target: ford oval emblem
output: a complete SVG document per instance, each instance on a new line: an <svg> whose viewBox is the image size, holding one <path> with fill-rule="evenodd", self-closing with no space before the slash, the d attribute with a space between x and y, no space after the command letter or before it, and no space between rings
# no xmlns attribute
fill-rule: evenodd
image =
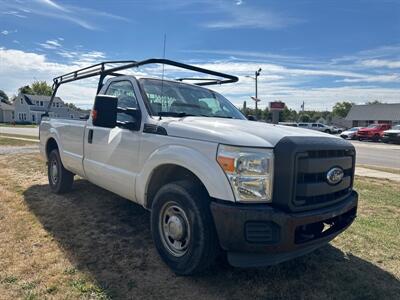
<svg viewBox="0 0 400 300"><path fill-rule="evenodd" d="M338 167L334 167L327 172L327 177L326 177L329 184L334 185L339 183L342 181L344 174L343 170L342 169Z"/></svg>

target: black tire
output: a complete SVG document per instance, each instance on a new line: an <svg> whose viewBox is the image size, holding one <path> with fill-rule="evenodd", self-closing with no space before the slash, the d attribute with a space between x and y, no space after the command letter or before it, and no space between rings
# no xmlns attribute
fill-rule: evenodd
<svg viewBox="0 0 400 300"><path fill-rule="evenodd" d="M51 190L55 193L60 194L65 193L71 190L73 184L74 174L69 171L65 169L61 161L59 150L55 149L50 152L48 162L48 179Z"/></svg>
<svg viewBox="0 0 400 300"><path fill-rule="evenodd" d="M191 275L200 273L213 265L217 256L220 252L217 236L209 206L210 200L206 191L200 185L190 181L179 181L163 186L157 193L152 204L151 217L151 229L153 238L157 251L164 262L178 275ZM178 234L178 238L169 236L165 232L170 233L171 224L176 220L174 215L168 217L168 213L169 209L177 214L178 219L181 218L180 222L186 224L186 230L178 231L179 233L185 232L183 237ZM184 244L185 249L181 251L175 251L177 247L171 246L172 241L180 243L180 247Z"/></svg>
<svg viewBox="0 0 400 300"><path fill-rule="evenodd" d="M379 142L380 138L380 136L376 134L377 135L374 135L372 139L374 143L375 142Z"/></svg>
<svg viewBox="0 0 400 300"><path fill-rule="evenodd" d="M331 132L328 128L326 131L325 129L325 133L331 134Z"/></svg>

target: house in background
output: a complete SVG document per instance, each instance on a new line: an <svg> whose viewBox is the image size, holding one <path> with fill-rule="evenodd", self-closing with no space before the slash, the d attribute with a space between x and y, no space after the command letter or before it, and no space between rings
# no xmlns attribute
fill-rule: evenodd
<svg viewBox="0 0 400 300"><path fill-rule="evenodd" d="M45 112L49 104L51 97L49 96L32 95L20 93L14 100L15 112L15 123L30 123L39 124L41 120L41 117ZM49 116L55 118L74 119L78 119L84 115L85 113L69 107L65 105L62 99L58 97L55 97L49 112Z"/></svg>
<svg viewBox="0 0 400 300"><path fill-rule="evenodd" d="M345 119L351 122L353 127L362 126L368 126L369 124L378 123L390 124L393 125L400 124L400 103L387 104L385 103L379 103L377 104L353 105Z"/></svg>
<svg viewBox="0 0 400 300"><path fill-rule="evenodd" d="M0 123L10 123L14 122L14 116L15 118L14 111L14 106L3 102L0 102Z"/></svg>

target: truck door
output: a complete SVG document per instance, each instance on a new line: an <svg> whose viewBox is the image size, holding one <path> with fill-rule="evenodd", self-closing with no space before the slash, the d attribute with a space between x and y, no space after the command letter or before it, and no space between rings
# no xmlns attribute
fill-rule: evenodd
<svg viewBox="0 0 400 300"><path fill-rule="evenodd" d="M131 200L135 201L135 181L138 170L138 160L140 136L140 131L136 131L118 127L112 128L107 128L94 126L90 118L85 131L84 148L84 166L85 174L88 180L104 188ZM118 97L118 107L123 108L139 108L134 86L132 81L127 79L110 82L104 94ZM131 120L132 116L123 113L118 113L117 120L126 122Z"/></svg>

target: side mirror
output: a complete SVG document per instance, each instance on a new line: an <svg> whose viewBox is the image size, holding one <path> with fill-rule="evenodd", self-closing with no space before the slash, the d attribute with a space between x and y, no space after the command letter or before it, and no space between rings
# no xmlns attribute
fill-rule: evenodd
<svg viewBox="0 0 400 300"><path fill-rule="evenodd" d="M118 98L114 96L102 95L97 95L95 99L94 107L92 113L92 121L94 126L104 127L109 128L114 128L117 124L117 110Z"/></svg>
<svg viewBox="0 0 400 300"><path fill-rule="evenodd" d="M119 113L119 117L117 119L117 126L131 130L138 130L140 129L141 121L141 113L139 109L135 108L127 107L128 108L123 108L117 107L117 112Z"/></svg>
<svg viewBox="0 0 400 300"><path fill-rule="evenodd" d="M249 121L257 121L256 117L252 115L248 115L246 116Z"/></svg>

